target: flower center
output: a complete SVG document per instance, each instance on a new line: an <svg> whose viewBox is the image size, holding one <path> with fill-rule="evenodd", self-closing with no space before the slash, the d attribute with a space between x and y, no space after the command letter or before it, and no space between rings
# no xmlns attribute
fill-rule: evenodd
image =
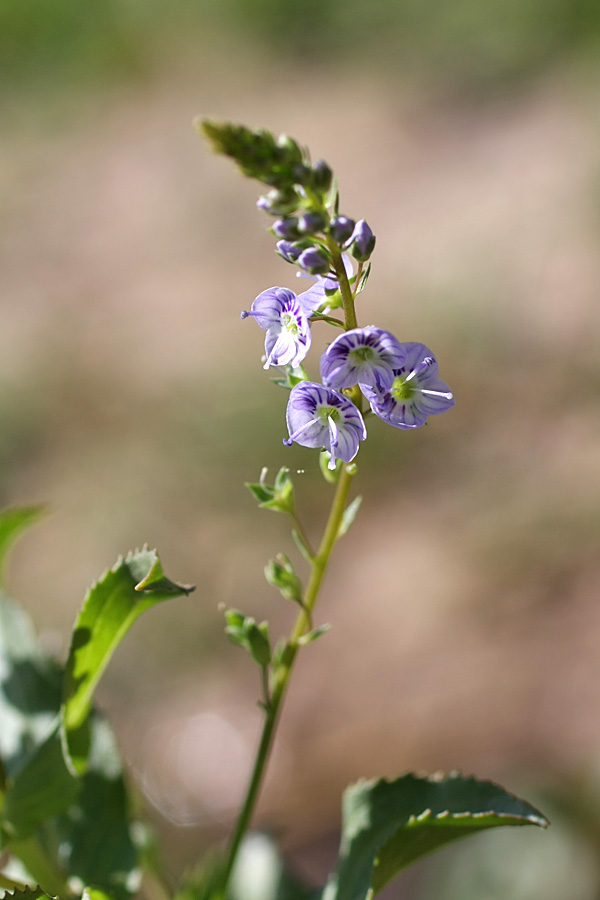
<svg viewBox="0 0 600 900"><path fill-rule="evenodd" d="M355 363L361 364L365 362L369 362L375 360L377 356L376 352L369 346L362 345L353 349L349 354L350 359Z"/></svg>
<svg viewBox="0 0 600 900"><path fill-rule="evenodd" d="M327 424L329 418L331 418L334 422L338 422L340 418L340 412L335 406L325 405L320 407L317 411L317 415L321 418L323 422Z"/></svg>
<svg viewBox="0 0 600 900"><path fill-rule="evenodd" d="M299 331L298 321L296 317L293 313L289 312L283 312L281 315L281 324L283 329L293 335L297 335Z"/></svg>
<svg viewBox="0 0 600 900"><path fill-rule="evenodd" d="M398 376L394 381L390 393L397 402L406 402L410 400L416 392L416 391L411 382L407 382L405 376Z"/></svg>

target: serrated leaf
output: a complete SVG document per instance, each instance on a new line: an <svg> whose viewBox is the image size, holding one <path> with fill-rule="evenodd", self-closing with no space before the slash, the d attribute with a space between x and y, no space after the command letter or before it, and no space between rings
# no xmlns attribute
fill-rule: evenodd
<svg viewBox="0 0 600 900"><path fill-rule="evenodd" d="M44 512L44 506L31 506L4 510L0 514L0 581L4 584L4 568L7 554L10 548L20 535L24 531L39 520Z"/></svg>
<svg viewBox="0 0 600 900"><path fill-rule="evenodd" d="M323 900L365 900L380 890L397 874L420 857L452 841L488 828L510 825L535 825L546 827L549 823L538 810L493 783L453 774L445 778L424 778L410 774L393 781L361 781L346 790L343 800L343 821L339 865L323 892Z"/></svg>
<svg viewBox="0 0 600 900"><path fill-rule="evenodd" d="M40 900L40 898L50 900L57 900L56 896L46 893L39 885L35 887L27 887L23 889L19 889L6 891L3 895L3 900L9 900L9 898L14 898L14 900Z"/></svg>
<svg viewBox="0 0 600 900"><path fill-rule="evenodd" d="M352 501L344 511L338 532L338 539L345 535L353 523L355 519L362 502L363 497L359 495Z"/></svg>
<svg viewBox="0 0 600 900"><path fill-rule="evenodd" d="M65 672L62 714L65 751L76 772L84 772L87 758L89 737L87 733L86 722L91 706L93 693L114 651L136 619L145 611L160 602L184 594L188 594L195 588L172 582L165 576L156 551L145 548L123 558L89 590L76 622Z"/></svg>

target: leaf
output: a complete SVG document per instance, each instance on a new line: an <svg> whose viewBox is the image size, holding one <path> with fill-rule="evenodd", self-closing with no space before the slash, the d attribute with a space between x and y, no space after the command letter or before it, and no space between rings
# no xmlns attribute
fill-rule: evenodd
<svg viewBox="0 0 600 900"><path fill-rule="evenodd" d="M71 773L66 765L62 749L58 723L45 742L40 745L14 779L6 793L2 810L3 828L12 839L21 840L33 834L44 821L57 815L67 809L76 798L80 788L80 782Z"/></svg>
<svg viewBox="0 0 600 900"><path fill-rule="evenodd" d="M31 506L4 510L0 514L0 581L4 583L4 568L7 554L9 549L23 531L36 522L42 517L44 510L44 506Z"/></svg>
<svg viewBox="0 0 600 900"><path fill-rule="evenodd" d="M424 778L410 774L391 782L385 780L361 781L346 790L343 800L343 819L339 866L330 878L323 894L323 900L364 900L380 890L400 871L423 855L459 838L489 828L508 825L537 825L545 828L549 823L536 809L492 782L466 778L457 773L444 778Z"/></svg>
<svg viewBox="0 0 600 900"><path fill-rule="evenodd" d="M83 772L86 766L89 738L86 721L91 708L93 693L114 651L136 619L145 611L160 602L183 594L188 595L195 588L172 582L164 575L157 552L146 547L123 558L89 590L76 622L65 672L62 715L65 751L76 772Z"/></svg>
<svg viewBox="0 0 600 900"><path fill-rule="evenodd" d="M139 888L141 876L133 826L130 817L130 805L118 748L110 725L100 714L93 713L90 720L90 750L88 768L81 781L81 790L76 802L56 820L55 826L60 848L60 862L65 870L90 888L105 892L114 900L128 900Z"/></svg>
<svg viewBox="0 0 600 900"><path fill-rule="evenodd" d="M60 706L61 688L61 671L57 664L39 647L36 635L29 616L17 606L0 590L0 723L0 754L4 764L6 777L14 779L52 732Z"/></svg>
<svg viewBox="0 0 600 900"><path fill-rule="evenodd" d="M26 887L22 889L17 889L13 891L7 891L3 896L3 900L9 900L9 898L14 898L14 900L40 900L40 898L47 898L47 900L58 900L53 895L46 893L39 885L35 887Z"/></svg>
<svg viewBox="0 0 600 900"><path fill-rule="evenodd" d="M359 495L348 505L343 514L337 536L337 540L346 534L354 521L362 503L362 496Z"/></svg>
<svg viewBox="0 0 600 900"><path fill-rule="evenodd" d="M328 632L331 628L331 624L324 624L300 636L297 643L301 646L304 646L315 641L320 637Z"/></svg>

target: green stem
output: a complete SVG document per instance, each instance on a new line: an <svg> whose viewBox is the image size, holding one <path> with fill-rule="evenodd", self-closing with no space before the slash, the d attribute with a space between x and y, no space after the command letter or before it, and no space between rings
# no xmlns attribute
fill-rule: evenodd
<svg viewBox="0 0 600 900"><path fill-rule="evenodd" d="M346 330L357 328L357 321L354 303L354 296L347 277L340 249L332 238L328 237L328 247L331 255L334 268L338 281L342 298Z"/></svg>
<svg viewBox="0 0 600 900"><path fill-rule="evenodd" d="M282 660L273 673L270 701L265 712L265 719L254 766L243 806L230 842L223 873L221 897L225 900L228 886L239 848L249 826L270 754L274 735L287 685L299 647L299 640L310 627L311 617L339 530L353 477L354 467L349 470L345 464L342 470L321 542L312 563L312 569L303 600L303 607L294 624L284 651Z"/></svg>

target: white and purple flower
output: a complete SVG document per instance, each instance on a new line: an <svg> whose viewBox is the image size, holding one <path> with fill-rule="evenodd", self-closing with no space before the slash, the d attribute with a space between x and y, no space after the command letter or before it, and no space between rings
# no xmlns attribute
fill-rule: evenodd
<svg viewBox="0 0 600 900"><path fill-rule="evenodd" d="M312 382L301 382L291 390L286 415L290 438L282 440L286 446L290 446L294 441L303 446L314 448L322 448L330 452L331 456L328 467L334 470L337 458L348 463L357 455L360 441L366 439L367 433L361 413L351 401L337 391Z"/></svg>
<svg viewBox="0 0 600 900"><path fill-rule="evenodd" d="M395 427L406 430L416 428L425 424L429 415L439 414L446 411L455 405L454 397L447 384L438 377L438 364L430 350L421 343L409 342L401 345L404 350L406 358L402 366L395 368L393 382L389 390L384 393L365 386L361 386L364 395L369 401L372 411L380 418Z"/></svg>
<svg viewBox="0 0 600 900"><path fill-rule="evenodd" d="M381 394L390 390L394 380L394 371L404 365L406 353L403 346L391 333L373 326L348 330L336 338L321 356L321 375L324 385L339 390L352 387L357 384L362 388L370 388Z"/></svg>
<svg viewBox="0 0 600 900"><path fill-rule="evenodd" d="M310 350L311 340L309 317L313 311L313 301L311 297L305 302L302 294L298 296L288 288L272 287L261 293L253 302L250 311L242 311L241 318L254 317L260 327L266 331L265 344L266 361L263 367L290 365L297 368Z"/></svg>

